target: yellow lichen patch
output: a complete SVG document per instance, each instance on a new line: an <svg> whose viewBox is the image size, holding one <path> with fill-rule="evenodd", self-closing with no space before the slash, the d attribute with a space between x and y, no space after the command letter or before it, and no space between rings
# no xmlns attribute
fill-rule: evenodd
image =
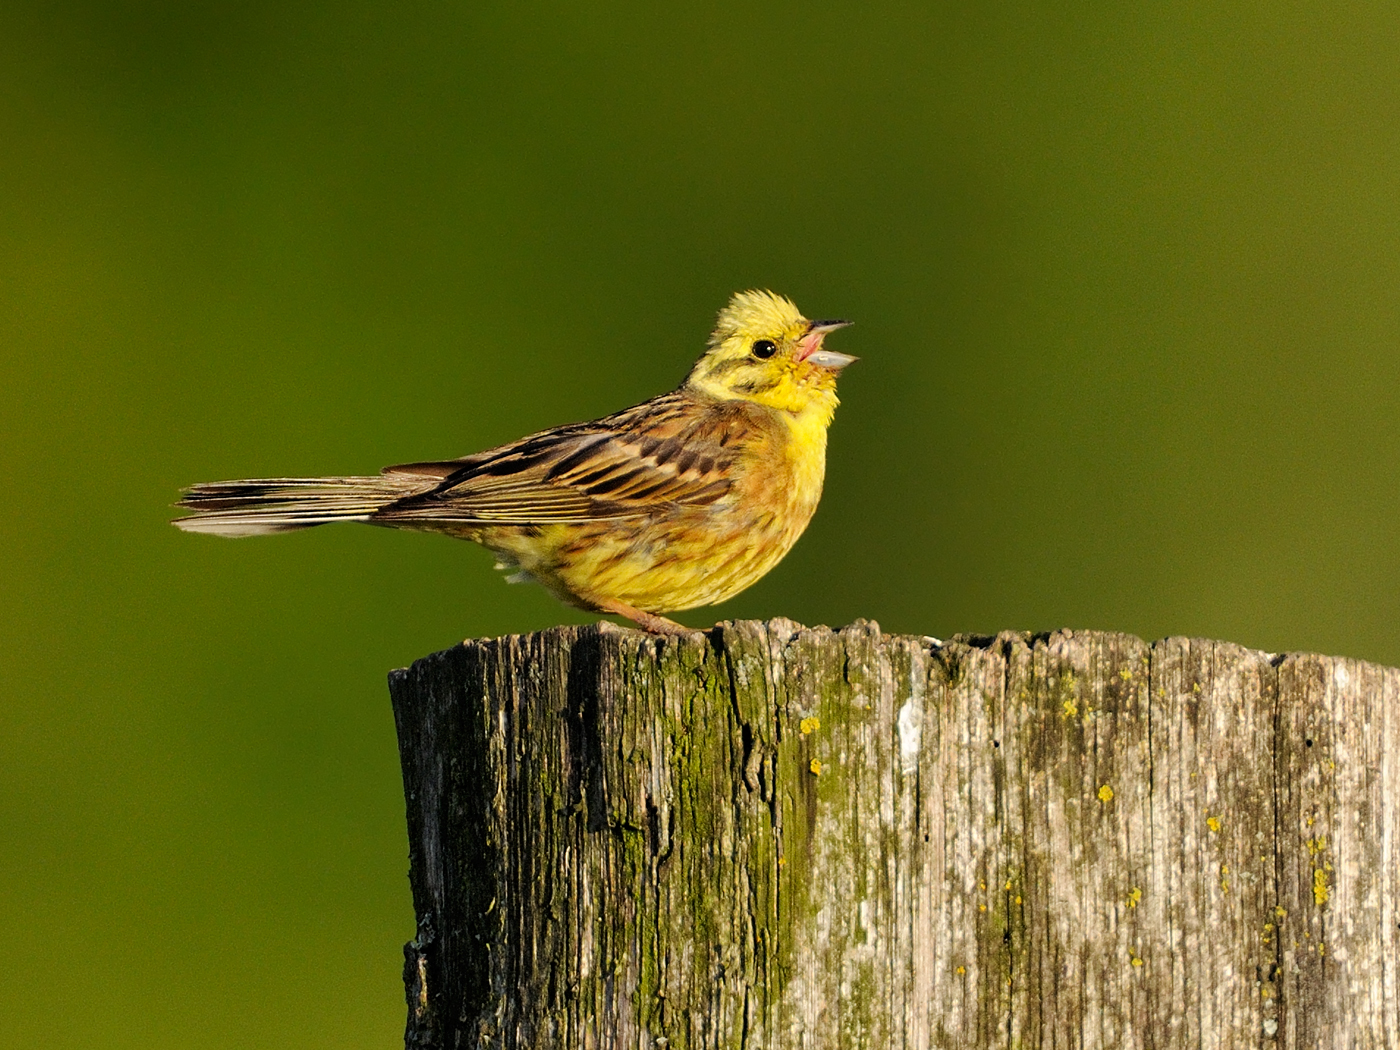
<svg viewBox="0 0 1400 1050"><path fill-rule="evenodd" d="M1060 676L1059 681L1060 693L1069 698L1064 701L1064 707L1067 717L1077 712L1076 696L1077 680L1071 671L1064 671Z"/></svg>
<svg viewBox="0 0 1400 1050"><path fill-rule="evenodd" d="M1119 673L1120 679L1124 682L1130 682L1133 678L1133 673L1130 669L1124 668Z"/></svg>
<svg viewBox="0 0 1400 1050"><path fill-rule="evenodd" d="M1315 868L1313 875L1313 890L1315 902L1318 906L1324 905L1330 897L1330 891L1327 872L1322 868Z"/></svg>
<svg viewBox="0 0 1400 1050"><path fill-rule="evenodd" d="M812 759L809 765L810 772L814 775L820 775L823 770L823 765L821 761L817 759Z"/></svg>
<svg viewBox="0 0 1400 1050"><path fill-rule="evenodd" d="M955 972L960 976L966 974L966 968L961 965L957 967Z"/></svg>
<svg viewBox="0 0 1400 1050"><path fill-rule="evenodd" d="M1281 920L1287 916L1287 910L1280 906L1276 906L1274 910L1275 917Z"/></svg>
<svg viewBox="0 0 1400 1050"><path fill-rule="evenodd" d="M984 903L979 905L979 912L987 912L987 905Z"/></svg>
<svg viewBox="0 0 1400 1050"><path fill-rule="evenodd" d="M819 729L821 724L819 718L815 716L811 716L801 719L799 726L801 734L806 735L810 734Z"/></svg>
<svg viewBox="0 0 1400 1050"><path fill-rule="evenodd" d="M1142 967L1144 964L1144 960L1139 956L1130 953L1131 963L1132 967Z"/></svg>
<svg viewBox="0 0 1400 1050"><path fill-rule="evenodd" d="M1327 848L1327 841L1325 836L1318 836L1318 837L1307 840L1306 845L1311 856L1315 857Z"/></svg>
<svg viewBox="0 0 1400 1050"><path fill-rule="evenodd" d="M1208 829L1213 833L1218 833L1221 829L1221 822L1219 818L1214 816L1209 816L1206 821Z"/></svg>
<svg viewBox="0 0 1400 1050"><path fill-rule="evenodd" d="M1136 908L1142 898L1142 892L1140 888L1135 887L1131 889L1126 901L1128 908Z"/></svg>
<svg viewBox="0 0 1400 1050"><path fill-rule="evenodd" d="M1193 683L1192 690L1193 695L1200 695L1202 691L1201 687L1199 683Z"/></svg>
<svg viewBox="0 0 1400 1050"><path fill-rule="evenodd" d="M1107 783L1099 788L1097 795L1101 802L1110 802L1114 797L1114 793L1112 789Z"/></svg>

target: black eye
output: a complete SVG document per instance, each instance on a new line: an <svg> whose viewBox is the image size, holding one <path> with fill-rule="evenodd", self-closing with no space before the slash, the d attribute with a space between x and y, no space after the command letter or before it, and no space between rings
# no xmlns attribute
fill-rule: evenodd
<svg viewBox="0 0 1400 1050"><path fill-rule="evenodd" d="M765 360L772 357L777 352L777 346L772 340L762 339L756 341L752 344L751 351L754 357Z"/></svg>

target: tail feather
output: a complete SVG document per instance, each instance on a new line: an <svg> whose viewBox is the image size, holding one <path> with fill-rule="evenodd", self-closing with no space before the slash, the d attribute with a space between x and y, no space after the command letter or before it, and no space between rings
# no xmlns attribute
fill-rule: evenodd
<svg viewBox="0 0 1400 1050"><path fill-rule="evenodd" d="M406 475L385 475L368 477L283 478L230 481L199 484L186 489L177 506L193 513L171 523L184 531L236 537L292 531L338 521L366 521L384 507L422 488L424 479Z"/></svg>

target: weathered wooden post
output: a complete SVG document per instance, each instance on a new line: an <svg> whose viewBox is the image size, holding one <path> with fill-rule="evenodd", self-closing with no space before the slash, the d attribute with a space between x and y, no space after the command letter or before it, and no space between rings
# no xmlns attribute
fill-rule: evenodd
<svg viewBox="0 0 1400 1050"><path fill-rule="evenodd" d="M406 948L410 1048L609 1048L1400 1047L1400 672L1346 659L1261 653L1218 642L1078 632L937 640L883 635L873 623L810 631L782 621L728 623L703 636L659 639L606 624L467 643L390 677L405 777L418 938Z"/></svg>

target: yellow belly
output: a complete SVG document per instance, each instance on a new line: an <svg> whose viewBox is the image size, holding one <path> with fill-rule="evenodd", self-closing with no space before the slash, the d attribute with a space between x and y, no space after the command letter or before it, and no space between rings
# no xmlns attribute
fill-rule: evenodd
<svg viewBox="0 0 1400 1050"><path fill-rule="evenodd" d="M825 424L808 433L797 432L769 455L746 465L726 498L708 506L674 508L643 518L551 525L531 529L503 528L486 530L472 538L512 560L520 569L568 603L596 610L604 601L619 602L647 612L662 613L716 604L748 588L780 562L805 529L820 499L825 467Z"/></svg>

